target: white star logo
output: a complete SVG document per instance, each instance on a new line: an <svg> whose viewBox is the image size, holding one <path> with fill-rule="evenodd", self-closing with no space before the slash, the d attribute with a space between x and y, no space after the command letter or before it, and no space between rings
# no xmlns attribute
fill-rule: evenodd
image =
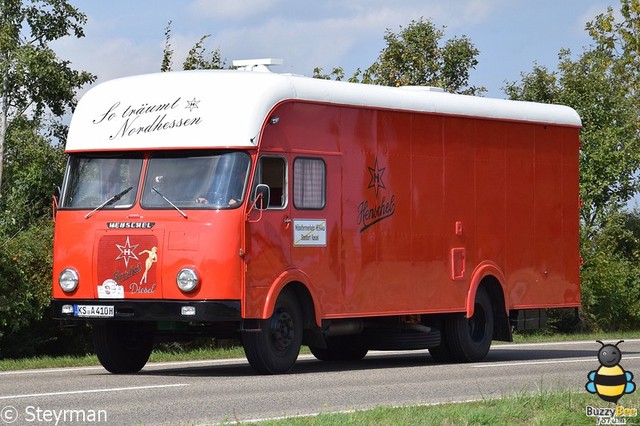
<svg viewBox="0 0 640 426"><path fill-rule="evenodd" d="M187 105L185 108L190 110L191 113L193 109L198 109L198 104L200 101L201 100L196 100L195 96L192 100L187 100Z"/></svg>
<svg viewBox="0 0 640 426"><path fill-rule="evenodd" d="M116 244L117 248L120 250L120 254L116 258L116 260L123 259L125 263L125 267L128 267L128 262L132 259L139 260L134 251L138 246L140 244L131 245L128 235L126 241L125 245Z"/></svg>

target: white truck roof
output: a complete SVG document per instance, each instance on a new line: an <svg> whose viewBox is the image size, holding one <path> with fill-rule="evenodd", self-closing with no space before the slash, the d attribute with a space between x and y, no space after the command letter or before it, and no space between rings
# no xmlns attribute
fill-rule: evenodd
<svg viewBox="0 0 640 426"><path fill-rule="evenodd" d="M413 111L462 116L553 124L575 127L581 127L581 121L576 111L566 106L504 100L452 94L418 87L402 87L398 88L315 79L301 76L241 70L216 70L212 71L186 71L141 75L111 80L93 87L80 99L71 121L66 148L67 152L119 150L223 147L255 147L263 124L274 107L287 100L302 100L330 104Z"/></svg>

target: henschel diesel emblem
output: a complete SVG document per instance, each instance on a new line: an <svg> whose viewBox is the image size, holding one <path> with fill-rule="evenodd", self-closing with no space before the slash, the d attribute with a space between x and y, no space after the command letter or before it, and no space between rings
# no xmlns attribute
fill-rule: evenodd
<svg viewBox="0 0 640 426"><path fill-rule="evenodd" d="M136 294L139 298L141 294L153 295L159 288L158 262L161 257L161 246L156 235L116 235L112 232L106 235L101 236L98 245L97 266L98 298L124 298Z"/></svg>

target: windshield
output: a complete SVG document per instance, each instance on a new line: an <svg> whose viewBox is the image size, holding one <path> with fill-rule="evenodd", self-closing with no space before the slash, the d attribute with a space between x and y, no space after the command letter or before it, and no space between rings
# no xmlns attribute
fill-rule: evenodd
<svg viewBox="0 0 640 426"><path fill-rule="evenodd" d="M236 208L242 203L250 164L250 157L244 152L232 152L212 154L208 152L183 154L167 153L157 154L149 159L141 202L143 208L152 209L195 208Z"/></svg>
<svg viewBox="0 0 640 426"><path fill-rule="evenodd" d="M68 162L62 194L60 208L94 209L98 207L105 209L123 209L130 208L135 202L142 164L142 155L72 155Z"/></svg>

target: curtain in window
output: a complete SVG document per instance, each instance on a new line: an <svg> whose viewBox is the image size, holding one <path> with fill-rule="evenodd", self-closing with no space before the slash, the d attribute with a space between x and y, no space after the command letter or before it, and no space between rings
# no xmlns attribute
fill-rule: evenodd
<svg viewBox="0 0 640 426"><path fill-rule="evenodd" d="M294 167L294 203L296 207L300 209L319 209L324 207L325 198L324 194L325 166L323 160L313 159L296 159Z"/></svg>

